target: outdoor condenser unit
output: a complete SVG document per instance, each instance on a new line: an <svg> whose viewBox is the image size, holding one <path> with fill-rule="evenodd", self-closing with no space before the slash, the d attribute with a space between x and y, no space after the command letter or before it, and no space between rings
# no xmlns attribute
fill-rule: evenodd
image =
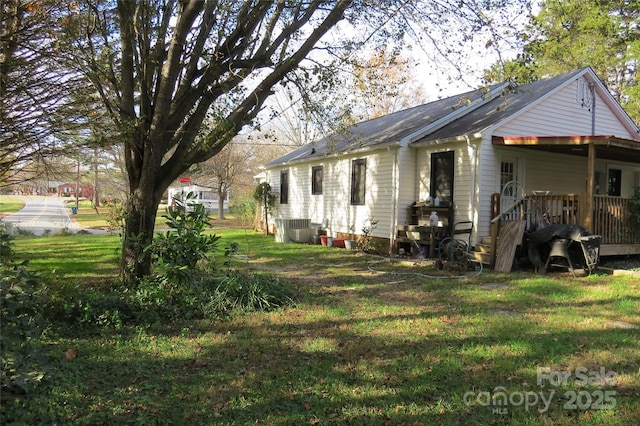
<svg viewBox="0 0 640 426"><path fill-rule="evenodd" d="M305 243L310 242L312 232L310 219L279 219L275 219L276 228L275 233L275 241L280 243L297 242Z"/></svg>

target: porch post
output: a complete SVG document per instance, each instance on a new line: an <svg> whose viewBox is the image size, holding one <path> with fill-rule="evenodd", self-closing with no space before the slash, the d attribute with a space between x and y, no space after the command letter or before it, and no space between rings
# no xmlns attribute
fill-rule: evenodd
<svg viewBox="0 0 640 426"><path fill-rule="evenodd" d="M581 215L584 219L582 226L590 232L593 232L593 213L594 197L595 175L596 148L594 142L589 142L588 147L587 182L586 202L583 204L586 208L586 212Z"/></svg>

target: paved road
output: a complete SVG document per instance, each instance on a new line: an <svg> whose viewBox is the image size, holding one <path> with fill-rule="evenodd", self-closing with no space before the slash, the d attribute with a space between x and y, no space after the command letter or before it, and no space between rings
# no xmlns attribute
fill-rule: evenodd
<svg viewBox="0 0 640 426"><path fill-rule="evenodd" d="M69 199L59 197L33 196L21 196L26 204L22 210L6 217L1 221L11 223L14 228L18 227L21 229L30 231L37 235L42 235L46 230L50 230L51 234L66 228L72 232L76 232L80 229L70 218L71 209L65 206L64 201Z"/></svg>

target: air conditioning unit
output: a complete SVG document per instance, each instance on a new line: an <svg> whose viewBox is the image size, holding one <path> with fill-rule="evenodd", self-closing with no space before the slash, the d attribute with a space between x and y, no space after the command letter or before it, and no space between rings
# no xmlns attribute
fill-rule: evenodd
<svg viewBox="0 0 640 426"><path fill-rule="evenodd" d="M288 234L289 239L297 243L307 243L311 242L313 231L311 228L290 228Z"/></svg>
<svg viewBox="0 0 640 426"><path fill-rule="evenodd" d="M309 242L311 238L311 224L310 219L282 219L278 218L274 220L276 225L275 236L275 241L280 243L295 242Z"/></svg>

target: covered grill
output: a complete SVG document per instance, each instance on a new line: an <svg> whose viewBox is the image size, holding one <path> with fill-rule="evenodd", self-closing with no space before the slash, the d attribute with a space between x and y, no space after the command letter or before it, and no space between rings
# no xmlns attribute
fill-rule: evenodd
<svg viewBox="0 0 640 426"><path fill-rule="evenodd" d="M583 270L588 275L598 266L601 236L593 235L580 226L571 224L554 224L543 228L531 234L528 243L528 256L538 271L546 271L553 267L565 268L574 274L577 269Z"/></svg>

